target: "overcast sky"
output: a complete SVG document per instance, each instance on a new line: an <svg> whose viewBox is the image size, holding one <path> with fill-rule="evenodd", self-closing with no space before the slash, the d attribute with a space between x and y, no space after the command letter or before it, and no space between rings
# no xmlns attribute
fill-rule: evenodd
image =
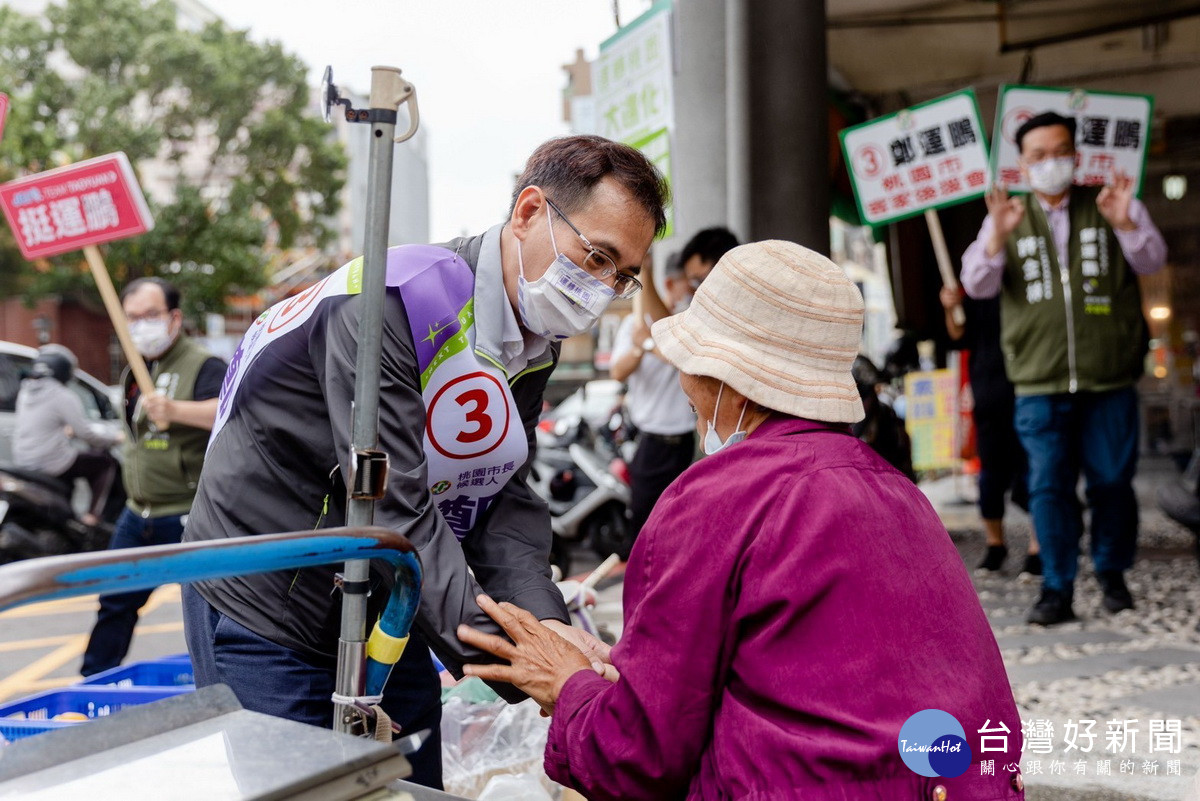
<svg viewBox="0 0 1200 801"><path fill-rule="evenodd" d="M561 93L566 77L560 66L574 61L575 48L583 48L588 59L596 56L600 42L616 31L611 0L340 0L320 3L291 0L202 0L232 27L250 29L255 40L275 40L309 64L312 85L316 87L325 64L332 64L335 82L368 93L372 65L397 66L417 88L422 125L428 138L432 242L484 229L503 217L514 177L531 151L544 139L568 132L561 118ZM650 6L648 0L620 0L623 25Z"/></svg>

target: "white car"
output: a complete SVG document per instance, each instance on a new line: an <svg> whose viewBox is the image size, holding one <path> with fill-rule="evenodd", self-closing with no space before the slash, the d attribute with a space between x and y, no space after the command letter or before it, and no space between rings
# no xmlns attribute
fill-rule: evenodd
<svg viewBox="0 0 1200 801"><path fill-rule="evenodd" d="M21 380L29 375L33 361L39 352L34 348L10 342L0 341L0 464L12 464L12 442L15 424L15 404ZM69 385L82 399L85 411L89 418L117 427L122 425L112 392L103 382L80 370L76 370L75 375Z"/></svg>

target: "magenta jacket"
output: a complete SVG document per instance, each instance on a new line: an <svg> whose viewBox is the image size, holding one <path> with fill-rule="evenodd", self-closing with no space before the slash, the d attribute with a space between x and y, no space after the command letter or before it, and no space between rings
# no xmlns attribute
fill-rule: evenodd
<svg viewBox="0 0 1200 801"><path fill-rule="evenodd" d="M999 650L959 555L922 492L843 428L779 416L764 423L747 440L692 466L664 493L635 546L624 586L625 630L611 657L622 678L613 685L590 671L579 671L564 685L551 725L545 758L548 776L596 801L608 799L802 799L806 801L1013 801L1024 798L1016 768L1020 758L1020 722ZM947 711L962 724L975 761L960 778L927 778L911 771L899 756L898 736L905 719L927 707ZM978 734L1003 722L1011 735ZM979 760L992 760L995 775L984 775Z"/></svg>

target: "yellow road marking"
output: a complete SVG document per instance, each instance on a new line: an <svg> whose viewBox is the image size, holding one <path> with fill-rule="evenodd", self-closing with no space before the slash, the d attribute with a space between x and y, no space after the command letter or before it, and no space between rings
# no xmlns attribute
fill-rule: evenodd
<svg viewBox="0 0 1200 801"><path fill-rule="evenodd" d="M0 613L0 620L15 618L32 617L55 614L64 614L87 611L95 611L98 603L98 595L88 595L41 602L26 605ZM179 584L170 584L157 588L143 610L143 615L167 601L179 600L180 596Z"/></svg>
<svg viewBox="0 0 1200 801"><path fill-rule="evenodd" d="M91 595L76 598L33 604L12 609L0 614L0 620L34 617L95 611L98 607L97 596Z"/></svg>
<svg viewBox="0 0 1200 801"><path fill-rule="evenodd" d="M0 642L0 653L42 648L60 645L79 635L67 634L34 639L21 640L8 642ZM178 632L183 630L183 622L170 622L158 624L139 624L135 631L137 635L149 635Z"/></svg>
<svg viewBox="0 0 1200 801"><path fill-rule="evenodd" d="M0 700L39 689L61 686L76 681L75 677L47 678L48 674L53 673L69 662L80 657L86 648L89 633L62 635L4 642L0 642L0 653L52 647L56 649L0 680ZM0 615L0 619L12 617L30 617L96 611L96 595L73 599L64 599L31 605ZM141 611L144 616L165 604L178 603L180 596L179 585L173 584L157 588ZM150 635L178 633L184 628L181 620L163 623L138 626L135 634Z"/></svg>
<svg viewBox="0 0 1200 801"><path fill-rule="evenodd" d="M81 634L72 636L69 640L58 648L0 681L0 700L6 699L22 690L27 684L43 679L47 674L56 670L68 662L81 656L87 644L88 636Z"/></svg>

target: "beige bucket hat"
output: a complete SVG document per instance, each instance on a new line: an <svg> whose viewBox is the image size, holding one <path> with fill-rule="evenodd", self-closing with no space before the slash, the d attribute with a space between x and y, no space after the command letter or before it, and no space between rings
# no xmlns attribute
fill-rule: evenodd
<svg viewBox="0 0 1200 801"><path fill-rule="evenodd" d="M756 403L776 411L818 421L852 423L864 418L863 406L850 370L860 347L864 303L857 287L836 264L818 253L791 242L770 239L733 248L722 257L696 293L688 310L656 322L651 330L659 353L683 373L715 377Z"/></svg>

